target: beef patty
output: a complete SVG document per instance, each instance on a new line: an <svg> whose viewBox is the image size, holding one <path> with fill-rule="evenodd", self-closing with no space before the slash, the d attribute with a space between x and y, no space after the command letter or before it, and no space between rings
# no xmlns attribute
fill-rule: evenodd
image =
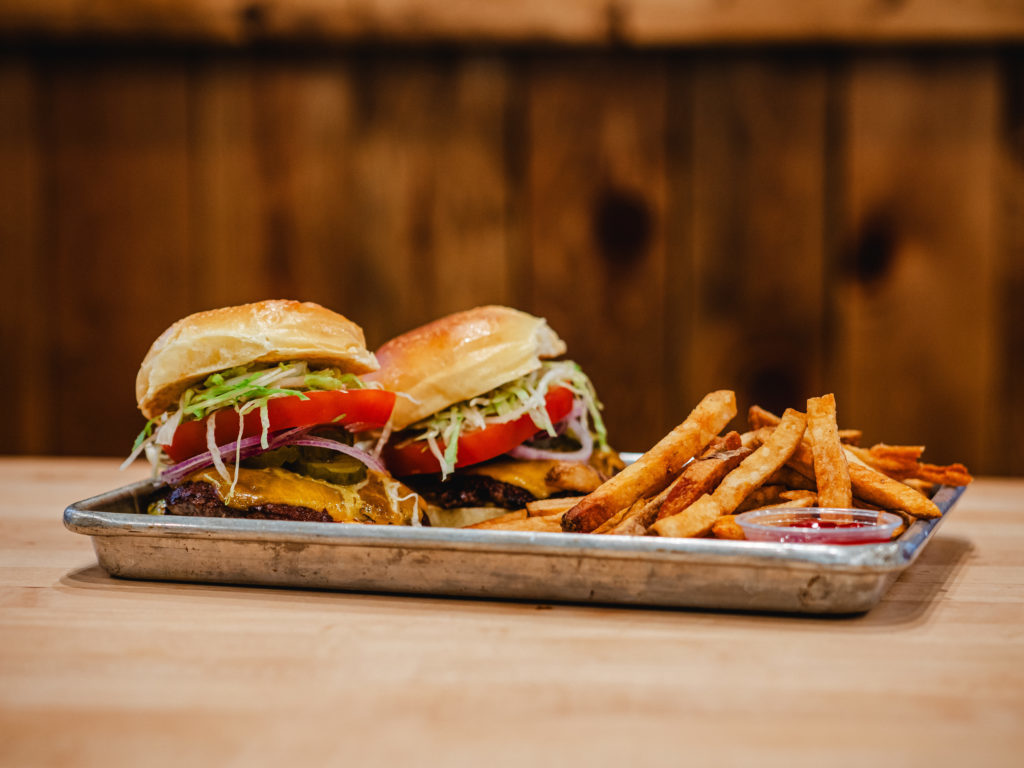
<svg viewBox="0 0 1024 768"><path fill-rule="evenodd" d="M443 481L437 476L429 475L417 475L403 478L403 482L431 503L445 509L460 507L497 506L509 509L520 509L536 498L533 494L521 487L500 481L484 475L454 473Z"/></svg>
<svg viewBox="0 0 1024 768"><path fill-rule="evenodd" d="M207 517L225 517L300 521L333 522L331 516L324 510L316 510L300 506L272 503L257 505L242 509L228 506L223 503L212 485L205 482L186 482L172 490L166 500L166 514Z"/></svg>

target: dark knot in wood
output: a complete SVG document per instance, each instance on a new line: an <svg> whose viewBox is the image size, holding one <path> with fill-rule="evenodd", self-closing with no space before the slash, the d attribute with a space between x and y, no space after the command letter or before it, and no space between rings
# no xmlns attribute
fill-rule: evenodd
<svg viewBox="0 0 1024 768"><path fill-rule="evenodd" d="M599 196L594 206L592 223L594 239L598 250L604 259L613 264L630 264L642 259L648 251L652 237L653 219L650 207L641 195L632 191L612 188L605 191Z"/></svg>

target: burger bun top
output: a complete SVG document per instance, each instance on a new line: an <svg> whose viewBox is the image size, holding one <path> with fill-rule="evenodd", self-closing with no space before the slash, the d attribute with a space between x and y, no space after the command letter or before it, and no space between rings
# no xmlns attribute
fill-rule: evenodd
<svg viewBox="0 0 1024 768"><path fill-rule="evenodd" d="M154 341L143 361L137 376L136 393L139 408L147 418L154 418L175 404L187 388L218 371L254 363L270 363L300 360L319 365L339 368L344 372L361 374L376 370L378 366L374 355L367 350L362 329L352 321L315 303L284 300L268 300L259 302L210 310L194 314L177 321Z"/></svg>
<svg viewBox="0 0 1024 768"><path fill-rule="evenodd" d="M380 383L386 389L407 395L398 397L392 417L394 429L401 429L452 404L480 395L538 368L542 358L557 357L566 351L565 344L543 319L505 306L483 306L446 316L394 338L376 350L381 369L365 378Z"/></svg>

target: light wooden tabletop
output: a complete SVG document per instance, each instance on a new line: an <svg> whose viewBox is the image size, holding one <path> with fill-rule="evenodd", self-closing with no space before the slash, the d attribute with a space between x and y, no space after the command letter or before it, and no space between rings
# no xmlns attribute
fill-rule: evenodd
<svg viewBox="0 0 1024 768"><path fill-rule="evenodd" d="M65 531L60 518L66 504L144 476L142 466L119 474L114 460L5 458L0 467L0 766L401 764L406 765L708 765L1019 765L1024 753L1024 480L979 480L969 489L917 563L895 584L879 606L864 616L832 619L387 596L113 580L98 568L88 539Z"/></svg>

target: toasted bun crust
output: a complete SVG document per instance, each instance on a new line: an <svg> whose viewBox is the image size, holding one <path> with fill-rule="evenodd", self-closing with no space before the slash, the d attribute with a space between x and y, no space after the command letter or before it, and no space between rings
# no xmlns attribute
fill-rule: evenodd
<svg viewBox="0 0 1024 768"><path fill-rule="evenodd" d="M447 316L401 335L384 344L376 353L382 368L366 378L379 382L387 389L408 395L397 399L393 416L393 428L400 429L452 404L480 395L538 368L542 357L555 357L566 352L565 344L543 319L504 306L484 306Z"/></svg>
<svg viewBox="0 0 1024 768"><path fill-rule="evenodd" d="M283 300L269 300L260 302L205 311L182 318L161 334L148 351L137 376L136 393L139 408L147 418L155 417L177 402L182 392L191 385L218 371L252 363L297 360L341 368L343 372L360 374L375 370L378 366L373 354L367 350L362 329L350 320L315 303Z"/></svg>

